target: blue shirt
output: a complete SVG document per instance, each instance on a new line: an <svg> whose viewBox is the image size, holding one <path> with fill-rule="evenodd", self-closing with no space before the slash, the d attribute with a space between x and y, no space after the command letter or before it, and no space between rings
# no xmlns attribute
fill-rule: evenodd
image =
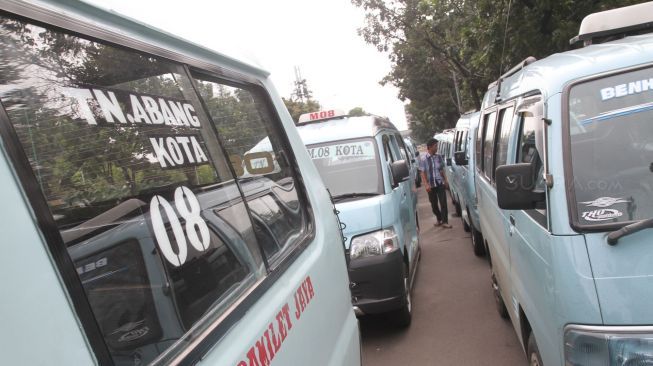
<svg viewBox="0 0 653 366"><path fill-rule="evenodd" d="M435 187L443 184L443 178L440 171L444 169L444 165L443 160L441 155L437 154L432 155L427 152L424 157L420 162L420 169L425 172L428 181L430 186Z"/></svg>

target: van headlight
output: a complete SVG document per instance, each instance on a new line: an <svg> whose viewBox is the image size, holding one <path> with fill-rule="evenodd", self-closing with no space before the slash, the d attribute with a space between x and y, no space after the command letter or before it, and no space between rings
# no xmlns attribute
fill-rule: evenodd
<svg viewBox="0 0 653 366"><path fill-rule="evenodd" d="M644 366L653 365L653 328L648 327L644 330L630 327L616 329L609 327L571 327L566 330L564 340L565 366L579 366L583 365L600 366Z"/></svg>
<svg viewBox="0 0 653 366"><path fill-rule="evenodd" d="M385 229L355 237L352 240L350 248L350 258L353 259L372 256L379 255L391 252L399 248L397 234L391 229Z"/></svg>

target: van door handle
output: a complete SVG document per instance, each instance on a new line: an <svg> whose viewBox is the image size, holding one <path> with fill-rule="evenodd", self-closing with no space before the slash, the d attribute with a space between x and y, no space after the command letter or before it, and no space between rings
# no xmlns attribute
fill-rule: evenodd
<svg viewBox="0 0 653 366"><path fill-rule="evenodd" d="M511 225L515 226L513 225L515 225L515 220L513 215L511 213L509 217L509 218Z"/></svg>

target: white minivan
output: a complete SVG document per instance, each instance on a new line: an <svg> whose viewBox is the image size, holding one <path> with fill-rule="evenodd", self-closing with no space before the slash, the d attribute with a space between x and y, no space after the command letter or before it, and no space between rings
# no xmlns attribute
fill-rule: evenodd
<svg viewBox="0 0 653 366"><path fill-rule="evenodd" d="M183 364L244 366L263 365L361 365L358 322L352 309L345 255L337 219L327 191L266 71L107 11L76 1L0 1L0 222L0 294L0 356L6 365L116 365ZM267 149L252 149L265 138L269 141Z"/></svg>

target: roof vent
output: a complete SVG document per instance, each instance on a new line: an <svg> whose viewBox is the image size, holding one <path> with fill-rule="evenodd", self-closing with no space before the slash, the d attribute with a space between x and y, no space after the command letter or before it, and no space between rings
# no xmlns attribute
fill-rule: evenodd
<svg viewBox="0 0 653 366"><path fill-rule="evenodd" d="M584 46L608 41L629 35L642 33L653 32L653 2L644 3L591 14L585 17L582 22L579 30L579 34L570 40L570 44L574 44L578 42L583 41Z"/></svg>

